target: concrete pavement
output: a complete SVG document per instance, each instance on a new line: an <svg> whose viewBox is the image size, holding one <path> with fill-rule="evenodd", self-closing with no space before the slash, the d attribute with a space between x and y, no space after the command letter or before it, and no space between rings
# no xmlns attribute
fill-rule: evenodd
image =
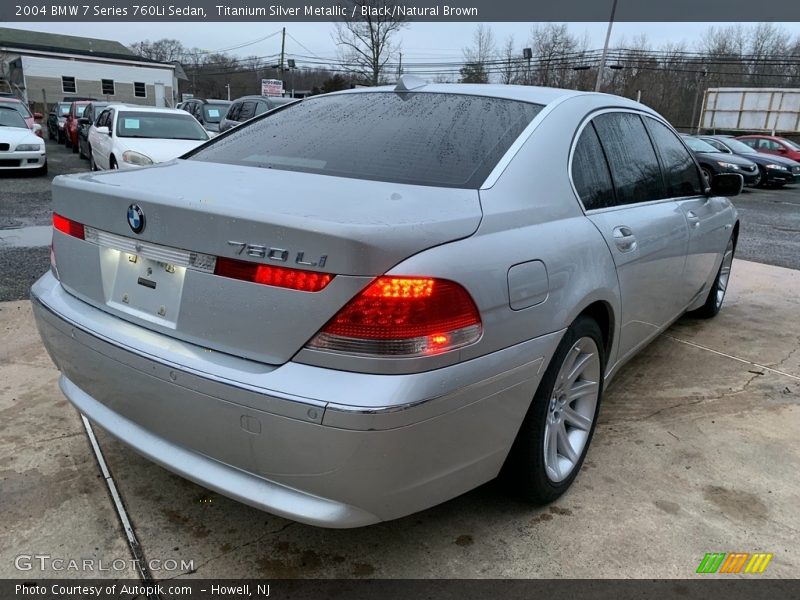
<svg viewBox="0 0 800 600"><path fill-rule="evenodd" d="M570 492L552 506L534 509L505 495L498 485L490 484L440 506L400 520L358 530L324 530L298 524L256 510L210 492L149 463L99 430L98 437L147 559L191 559L194 569L186 577L692 577L705 552L770 552L775 554L763 577L795 577L800 567L800 479L800 441L800 272L736 260L726 305L717 318L706 322L683 318L625 367L606 394L598 428L584 468ZM15 555L37 553L128 558L126 542L76 413L57 390L56 373L39 343L26 301L0 304L0 420L0 522L5 523L0 548L0 577L20 577L13 564ZM60 576L58 572L33 570L24 576ZM158 580L180 573L153 573Z"/></svg>

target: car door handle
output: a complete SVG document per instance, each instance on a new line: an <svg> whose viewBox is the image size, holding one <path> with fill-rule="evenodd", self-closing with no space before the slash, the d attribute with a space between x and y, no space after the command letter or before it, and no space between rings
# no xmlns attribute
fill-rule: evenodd
<svg viewBox="0 0 800 600"><path fill-rule="evenodd" d="M621 252L630 252L636 249L637 245L636 239L631 229L626 226L618 226L613 229L613 236L615 244Z"/></svg>
<svg viewBox="0 0 800 600"><path fill-rule="evenodd" d="M687 219L690 225L695 228L699 227L700 223L699 217L692 211L688 211L686 214Z"/></svg>

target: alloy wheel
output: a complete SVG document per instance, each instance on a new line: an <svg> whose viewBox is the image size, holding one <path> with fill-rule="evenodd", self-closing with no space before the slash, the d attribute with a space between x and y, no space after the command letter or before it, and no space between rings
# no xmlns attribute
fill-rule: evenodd
<svg viewBox="0 0 800 600"><path fill-rule="evenodd" d="M733 239L730 239L726 248L719 273L715 299L717 308L721 306L723 302L729 281L731 272L734 249Z"/></svg>
<svg viewBox="0 0 800 600"><path fill-rule="evenodd" d="M601 366L599 351L595 341L590 337L581 337L574 344L565 357L558 373L547 411L543 445L545 469L549 479L554 482L561 482L570 475L579 463L589 438L598 404L600 386Z"/></svg>

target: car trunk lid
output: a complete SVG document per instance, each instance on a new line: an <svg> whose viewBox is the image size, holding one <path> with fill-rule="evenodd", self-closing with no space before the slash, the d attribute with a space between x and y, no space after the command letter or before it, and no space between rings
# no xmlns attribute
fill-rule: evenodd
<svg viewBox="0 0 800 600"><path fill-rule="evenodd" d="M53 190L54 212L88 227L86 241L56 232L54 246L61 282L68 291L97 307L148 328L213 349L277 365L289 360L343 305L371 281L407 257L434 246L471 235L479 225L481 213L477 190L427 187L181 160L141 170L56 178ZM215 275L208 261L222 258L335 275L328 285L318 292L305 292ZM127 216L132 204L138 207L145 223L139 234L134 232Z"/></svg>

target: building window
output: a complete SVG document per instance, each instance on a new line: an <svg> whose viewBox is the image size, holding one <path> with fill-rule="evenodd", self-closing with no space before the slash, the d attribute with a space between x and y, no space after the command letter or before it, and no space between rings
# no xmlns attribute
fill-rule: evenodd
<svg viewBox="0 0 800 600"><path fill-rule="evenodd" d="M134 96L137 97L142 97L142 98L146 97L146 88L145 83L141 82L134 82Z"/></svg>
<svg viewBox="0 0 800 600"><path fill-rule="evenodd" d="M113 80L109 79L101 79L102 91L102 95L115 95L115 85Z"/></svg>
<svg viewBox="0 0 800 600"><path fill-rule="evenodd" d="M66 76L62 76L62 89L64 93L77 93L76 81L75 77Z"/></svg>

